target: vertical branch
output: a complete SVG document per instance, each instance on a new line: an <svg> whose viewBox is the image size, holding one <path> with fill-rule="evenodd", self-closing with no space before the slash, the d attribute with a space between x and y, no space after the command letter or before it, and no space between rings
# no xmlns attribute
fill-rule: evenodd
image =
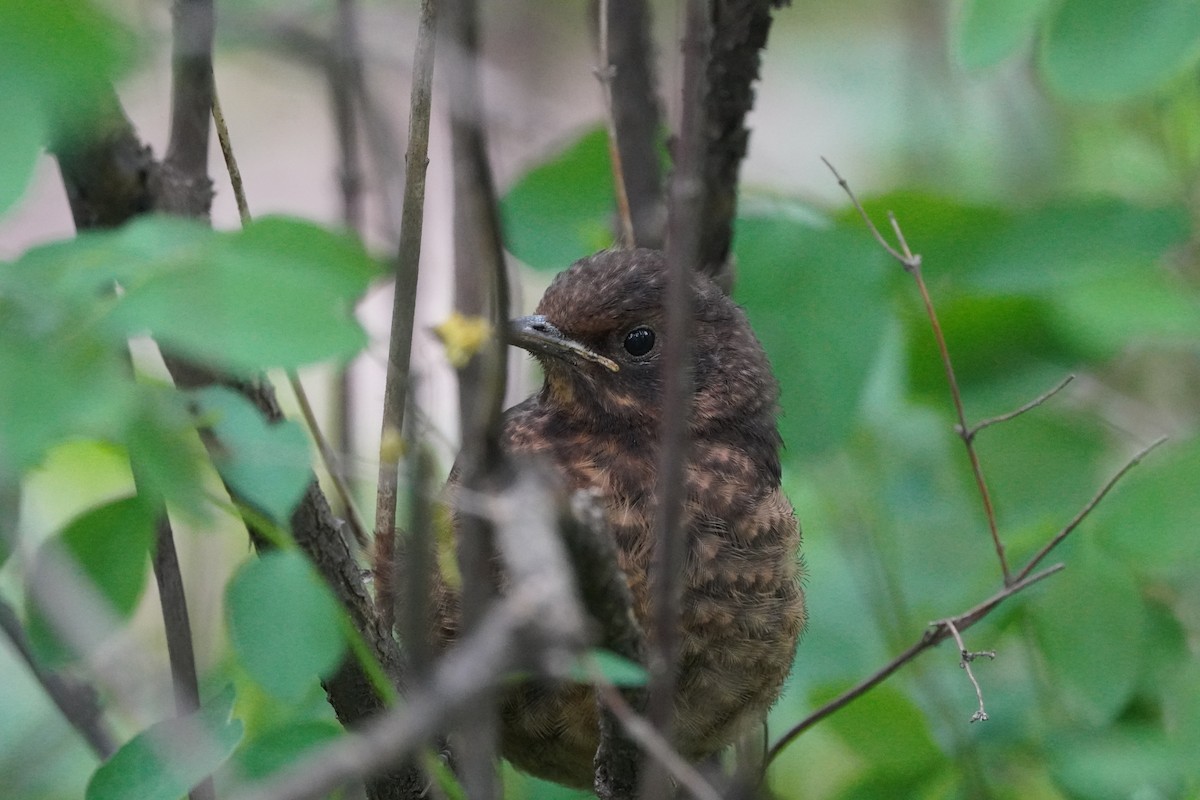
<svg viewBox="0 0 1200 800"><path fill-rule="evenodd" d="M173 682L177 715L182 717L197 711L200 706L199 686L188 609L171 526L164 507L161 507L156 525L156 547L153 560L153 568L159 592L169 660ZM212 776L207 776L189 792L189 800L213 800L216 796Z"/></svg>
<svg viewBox="0 0 1200 800"><path fill-rule="evenodd" d="M689 337L692 317L690 275L698 262L700 235L698 210L703 198L704 101L707 89L706 65L711 34L709 23L710 0L689 0L686 9L684 47L683 112L675 171L671 177L666 260L668 270L666 339L664 345L664 375L663 406L671 412L664 415L660 439L655 527L656 539L652 578L650 720L670 741L678 654L678 622L686 542L681 534L684 494L685 465L691 409L692 382ZM646 763L641 795L648 798L669 796L669 776L659 761Z"/></svg>
<svg viewBox="0 0 1200 800"><path fill-rule="evenodd" d="M375 543L376 548L374 568L378 590L378 607L388 629L396 622L395 595L391 578L394 571L395 525L398 484L396 443L403 429L405 408L408 403L409 371L422 237L436 26L436 0L422 0L417 40L413 63L405 186L401 218L388 357L385 381L376 500Z"/></svg>
<svg viewBox="0 0 1200 800"><path fill-rule="evenodd" d="M772 21L772 9L786 4L789 0L714 0L712 7L713 40L707 70L710 89L704 101L705 131L704 199L701 211L699 258L696 264L728 291L733 278L728 260L731 249L740 167L748 148L749 134L744 121L754 102L753 83L758 79L762 50L765 46Z"/></svg>
<svg viewBox="0 0 1200 800"><path fill-rule="evenodd" d="M658 249L663 246L666 213L664 202L659 146L662 117L656 93L651 46L650 13L646 0L607 0L601 3L600 50L602 57L601 70L609 105L611 132L617 156L613 162L620 165L619 183L623 186L635 245Z"/></svg>
<svg viewBox="0 0 1200 800"><path fill-rule="evenodd" d="M173 7L172 86L170 132L156 199L158 209L187 216L207 216L212 193L207 171L209 136L209 118L213 94L212 56L215 20L212 0L175 0Z"/></svg>
<svg viewBox="0 0 1200 800"><path fill-rule="evenodd" d="M458 312L468 318L506 319L508 314L508 290L495 205L495 189L487 160L479 75L478 10L474 0L448 0L440 32L443 36L447 95L449 104L454 181L455 305ZM505 344L495 335L459 372L462 437L461 492L481 492L503 461L499 441L506 362ZM480 625L492 597L492 522L479 514L458 515L459 563L462 579L462 628L467 635ZM494 758L497 747L498 717L494 695L480 704L474 723L461 730L464 758L460 764L467 795L482 800L497 796Z"/></svg>

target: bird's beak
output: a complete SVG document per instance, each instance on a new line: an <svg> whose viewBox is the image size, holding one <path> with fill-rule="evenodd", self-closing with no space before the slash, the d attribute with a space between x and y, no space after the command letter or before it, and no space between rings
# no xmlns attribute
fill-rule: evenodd
<svg viewBox="0 0 1200 800"><path fill-rule="evenodd" d="M613 372L619 371L619 365L612 360L595 352L579 342L566 336L542 315L531 315L509 321L507 342L535 354L541 354L559 358L578 358L598 364Z"/></svg>

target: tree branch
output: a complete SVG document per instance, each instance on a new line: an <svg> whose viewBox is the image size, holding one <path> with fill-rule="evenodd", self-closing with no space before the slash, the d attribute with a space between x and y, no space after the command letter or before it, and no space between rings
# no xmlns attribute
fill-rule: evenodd
<svg viewBox="0 0 1200 800"><path fill-rule="evenodd" d="M754 104L754 83L759 77L761 50L765 47L772 20L772 9L785 5L788 0L713 0L711 7L713 38L707 69L709 88L704 100L705 159L704 164L704 201L700 217L701 240L697 265L728 291L733 281L730 257L737 203L737 191L741 163L748 149L749 135L744 119Z"/></svg>
<svg viewBox="0 0 1200 800"><path fill-rule="evenodd" d="M404 416L409 400L409 377L421 248L431 112L432 82L436 36L436 5L434 0L422 0L410 95L409 130L403 205L402 209L383 404L376 500L374 568L380 612L386 623L394 624L400 615L396 606L399 599L391 584L395 570L396 528L398 442L405 427ZM416 449L420 445L410 438L409 445Z"/></svg>
<svg viewBox="0 0 1200 800"><path fill-rule="evenodd" d="M706 66L713 32L710 25L708 0L691 0L687 3L684 42L683 116L675 169L671 177L667 251L666 327L663 358L663 386L662 407L672 411L664 416L660 433L654 533L656 538L652 574L650 686L648 713L650 721L669 741L672 736L679 643L680 601L687 544L683 528L684 474L692 409L693 377L691 373L690 329L692 324L691 273L700 263L702 234L699 211L705 199L703 178L705 137L704 101L707 90ZM640 787L642 797L665 797L669 791L669 778L660 761L647 762Z"/></svg>
<svg viewBox="0 0 1200 800"><path fill-rule="evenodd" d="M173 0L172 90L170 131L166 155L158 175L160 182L155 191L155 206L159 210L191 217L207 218L212 198L212 189L207 170L210 113L213 103L212 55L215 20L212 0Z"/></svg>

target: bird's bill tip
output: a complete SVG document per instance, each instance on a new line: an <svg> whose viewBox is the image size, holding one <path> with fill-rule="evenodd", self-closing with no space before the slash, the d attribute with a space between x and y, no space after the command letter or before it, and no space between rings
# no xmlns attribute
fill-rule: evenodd
<svg viewBox="0 0 1200 800"><path fill-rule="evenodd" d="M613 372L619 371L619 365L614 361L596 352L579 342L565 335L542 315L532 315L510 320L507 331L507 339L508 343L534 353L569 359L573 357L596 363Z"/></svg>

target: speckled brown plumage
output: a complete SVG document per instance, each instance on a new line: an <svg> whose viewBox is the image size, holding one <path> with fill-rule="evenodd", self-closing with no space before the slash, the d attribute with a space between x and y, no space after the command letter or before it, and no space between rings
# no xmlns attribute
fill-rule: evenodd
<svg viewBox="0 0 1200 800"><path fill-rule="evenodd" d="M741 310L704 276L693 280L693 373L695 386L684 520L688 538L675 744L685 756L696 760L719 750L759 721L777 697L791 664L805 614L800 582L799 531L791 505L780 489L779 438L776 425L777 386L764 353ZM546 381L540 392L508 411L502 433L508 450L541 458L561 476L568 490L591 489L602 505L643 626L647 624L661 402L661 357L666 272L662 254L647 250L613 250L581 260L555 278L532 317L519 321L515 342L534 353L543 366ZM590 786L598 738L595 702L587 686L529 682L509 693L502 710L502 753L522 770L569 785ZM654 346L639 356L625 349L629 332L642 326L654 332Z"/></svg>

